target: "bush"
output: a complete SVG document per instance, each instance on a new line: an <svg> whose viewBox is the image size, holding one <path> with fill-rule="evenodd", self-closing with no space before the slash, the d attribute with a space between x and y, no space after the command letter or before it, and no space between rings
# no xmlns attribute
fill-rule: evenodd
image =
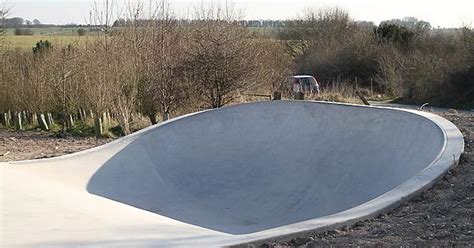
<svg viewBox="0 0 474 248"><path fill-rule="evenodd" d="M29 36L34 35L34 34L33 30L29 29L15 28L14 33L16 35L22 35Z"/></svg>
<svg viewBox="0 0 474 248"><path fill-rule="evenodd" d="M452 105L456 107L466 108L473 109L474 107L474 66L470 66L470 67L453 72L449 76L447 82L446 95L443 105Z"/></svg>
<svg viewBox="0 0 474 248"><path fill-rule="evenodd" d="M77 30L77 35L80 36L85 36L86 35L86 31L82 28L81 28Z"/></svg>
<svg viewBox="0 0 474 248"><path fill-rule="evenodd" d="M334 81L368 88L369 86L379 94L394 97L402 97L405 102L416 103L428 103L442 105L471 106L474 98L474 78L472 74L472 68L474 64L474 33L472 29L467 27L455 31L449 30L432 30L429 23L412 18L382 22L379 26L372 29L358 25L353 21L342 11L336 9L319 12L310 12L300 20L290 21L280 32L279 37L287 43L288 53L293 56L299 74L310 74L316 77L321 84L323 90Z"/></svg>
<svg viewBox="0 0 474 248"><path fill-rule="evenodd" d="M34 54L40 54L53 48L52 43L47 40L43 41L41 40L36 43L35 47L32 48Z"/></svg>
<svg viewBox="0 0 474 248"><path fill-rule="evenodd" d="M392 43L399 47L399 48L403 50L407 50L414 36L414 32L413 32L402 26L399 26L395 24L388 24L384 23L375 28L374 33L376 37L379 42Z"/></svg>
<svg viewBox="0 0 474 248"><path fill-rule="evenodd" d="M404 79L405 91L403 95L404 100L407 101L420 104L426 102L436 105L448 107L472 108L474 100L474 74L473 70L474 64L474 32L470 29L462 29L460 34L441 37L438 35L427 36L417 42L420 48L415 49L405 60L402 75Z"/></svg>

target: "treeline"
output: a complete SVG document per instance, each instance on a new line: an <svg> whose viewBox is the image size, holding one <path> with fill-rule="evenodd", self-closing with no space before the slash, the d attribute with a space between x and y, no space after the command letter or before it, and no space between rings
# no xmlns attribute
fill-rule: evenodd
<svg viewBox="0 0 474 248"><path fill-rule="evenodd" d="M32 29L26 28L15 28L14 31L14 35L25 35L30 36L34 35L34 31Z"/></svg>
<svg viewBox="0 0 474 248"><path fill-rule="evenodd" d="M236 101L248 92L264 92L269 94L282 88L287 77L291 74L292 58L285 54L285 47L279 41L260 36L237 24L218 10L206 10L195 17L201 21L184 26L165 11L155 18L160 21L150 22L144 27L138 16L131 17L125 27L111 31L109 26L105 25L102 32L80 44L71 44L61 47L46 41L41 41L29 52L10 52L3 54L1 69L2 81L0 87L0 111L3 115L1 121L5 124L15 124L19 129L24 122L31 125L37 125L46 130L56 121L64 133L74 127L75 120L94 122L96 136L102 136L105 123L112 119L120 126L123 135L131 133L131 123L141 116L147 116L153 125L159 120L165 120L172 116L207 108L217 108Z"/></svg>
<svg viewBox="0 0 474 248"><path fill-rule="evenodd" d="M40 21L38 19L34 19L33 21L22 19L24 18L18 17L8 18L5 16L4 18L0 19L0 25L6 28L16 28L29 27L36 26L38 27L42 25ZM6 6L5 9L6 11Z"/></svg>
<svg viewBox="0 0 474 248"><path fill-rule="evenodd" d="M40 40L31 52L11 51L2 53L0 92L0 122L20 128L23 123L47 129L58 123L63 133L73 129L76 120L93 125L97 136L101 136L111 120L119 126L121 134L128 134L132 131L131 124L140 117L147 117L152 124L170 117L207 108L216 108L241 101L248 95L270 95L276 92L289 93L287 77L293 74L312 74L319 80L323 93L340 94L347 89L367 88L373 93L398 98L406 102L468 108L474 108L474 31L467 27L448 34L433 30L428 23L411 18L384 22L377 26L367 22L354 22L346 12L339 9L328 9L308 12L302 19L288 21L270 36L245 27L224 9L214 8L198 10L193 20L185 22L174 18L166 7L161 6L153 17L143 17L139 8L130 10L130 17L124 19L119 28L114 28L111 19L101 16L105 21L84 43L61 46Z"/></svg>
<svg viewBox="0 0 474 248"><path fill-rule="evenodd" d="M462 28L452 33L441 32L432 29L429 23L412 18L382 22L379 27L352 21L347 12L336 8L322 11L314 11L307 13L304 18L287 23L286 27L279 33L279 38L287 43L288 52L295 58L298 73L315 75L317 79L323 83L322 88L334 82L350 85L355 84L366 87L372 87L376 92L394 97L401 97L401 101L413 103L428 103L449 107L474 108L474 31L469 27Z"/></svg>

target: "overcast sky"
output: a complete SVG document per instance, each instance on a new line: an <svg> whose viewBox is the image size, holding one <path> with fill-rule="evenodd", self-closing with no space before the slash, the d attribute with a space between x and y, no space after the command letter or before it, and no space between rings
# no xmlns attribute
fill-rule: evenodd
<svg viewBox="0 0 474 248"><path fill-rule="evenodd" d="M327 7L339 7L348 11L351 17L356 20L372 21L376 23L385 20L410 16L430 22L433 27L458 27L468 23L474 26L474 0L451 0L447 1L433 0L357 0L310 1L298 0L294 1L286 0L234 0L236 8L244 10L244 19L284 19L295 18L307 8L317 9ZM6 0L8 4L12 8L10 16L18 16L27 19L38 19L43 23L65 24L70 23L86 23L94 0ZM168 0L178 14L184 16L191 11L199 1L183 0ZM113 0L117 2L134 2L134 0Z"/></svg>

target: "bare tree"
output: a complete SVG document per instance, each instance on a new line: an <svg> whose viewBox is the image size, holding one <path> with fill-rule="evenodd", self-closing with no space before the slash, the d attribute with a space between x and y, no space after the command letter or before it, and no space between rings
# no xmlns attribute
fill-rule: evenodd
<svg viewBox="0 0 474 248"><path fill-rule="evenodd" d="M185 103L188 98L188 85L184 76L184 62L187 55L185 51L188 44L188 30L180 25L173 15L166 1L162 1L150 28L151 34L147 43L145 59L143 66L143 77L141 93L143 108L153 124L156 123L155 115L157 110L161 111L163 121L167 120L170 114Z"/></svg>
<svg viewBox="0 0 474 248"><path fill-rule="evenodd" d="M10 67L12 64L8 62L5 53L5 20L8 14L8 9L5 2L0 5L0 69L1 73L0 80L1 80L0 87L0 112L1 114L0 119L7 125L5 118L6 114L5 114L8 110L10 103L10 94L8 94L8 80L10 80L10 76L6 76L12 71Z"/></svg>
<svg viewBox="0 0 474 248"><path fill-rule="evenodd" d="M81 67L79 71L82 79L82 87L81 94L83 97L83 106L91 111L94 117L95 133L97 137L102 136L104 129L101 117L103 113L112 107L112 100L115 95L114 89L112 83L112 78L114 75L110 72L113 65L111 62L115 60L110 58L111 54L106 52L99 44L95 45L97 41L92 41L82 53L81 59L82 59Z"/></svg>
<svg viewBox="0 0 474 248"><path fill-rule="evenodd" d="M190 81L194 84L196 93L200 95L209 107L216 108L221 107L231 102L243 92L252 88L256 83L256 75L255 66L256 60L261 52L253 41L250 32L246 29L240 26L235 20L231 19L233 16L229 10L217 6L213 9L203 9L198 11L196 15L197 20L192 27L191 45L189 51L189 57L187 63L187 74Z"/></svg>
<svg viewBox="0 0 474 248"><path fill-rule="evenodd" d="M196 91L201 94L210 107L215 108L221 107L233 101L239 94L253 87L255 83L255 74L254 61L258 54L253 43L251 42L248 31L234 24L221 21L207 20L196 25L193 35L193 42L187 67L190 79L196 85Z"/></svg>
<svg viewBox="0 0 474 248"><path fill-rule="evenodd" d="M80 67L78 64L80 54L77 48L74 45L70 44L60 49L56 49L53 53L53 55L49 60L51 70L52 68L51 77L51 92L52 90L55 104L55 109L57 109L61 117L62 132L64 133L74 125L73 116L79 110L80 100L80 94L81 80L79 71Z"/></svg>
<svg viewBox="0 0 474 248"><path fill-rule="evenodd" d="M296 57L306 53L310 50L337 46L338 43L342 43L348 41L356 29L356 25L351 20L347 12L339 8L327 8L316 11L311 9L306 11L303 16L295 20L287 21L284 29L279 32L280 39L288 41L288 52L294 57Z"/></svg>
<svg viewBox="0 0 474 248"><path fill-rule="evenodd" d="M255 68L257 73L256 82L259 82L255 86L254 91L266 91L259 93L273 94L273 95L282 93L289 96L291 92L288 83L288 77L293 74L295 67L291 56L285 52L285 45L278 41L271 39L266 39L262 37L255 40L259 48L260 53L257 59L257 64Z"/></svg>
<svg viewBox="0 0 474 248"><path fill-rule="evenodd" d="M16 85L18 77L16 67L19 56L13 56L10 54L2 54L0 61L0 97L0 113L2 113L1 119L4 124L8 126L9 122L4 120L9 119L8 112L12 110L16 104L14 96L22 87Z"/></svg>
<svg viewBox="0 0 474 248"><path fill-rule="evenodd" d="M37 115L41 121L40 125L42 129L47 130L50 128L45 123L45 115L43 114L50 112L53 108L50 76L52 69L48 63L51 53L49 50L44 50L35 54L30 52L14 55L17 56L14 69L15 71L15 77L10 82L15 89L12 93L12 98L14 99L14 103L13 107L14 111L19 111L28 110Z"/></svg>
<svg viewBox="0 0 474 248"><path fill-rule="evenodd" d="M111 68L113 90L115 96L112 100L112 104L111 109L117 121L121 127L123 134L130 134L134 114L137 110L138 87L141 79L140 71L144 62L144 58L145 42L149 36L150 29L145 12L143 1L138 1L133 5L131 4L127 6L127 20L124 27L120 30L115 30L115 34L112 38L113 42L113 51L109 51L114 58L112 62L113 68Z"/></svg>
<svg viewBox="0 0 474 248"><path fill-rule="evenodd" d="M7 6L6 2L0 4L0 54L2 54L4 53L5 45L5 36L6 30L5 32L6 19L8 15L10 9Z"/></svg>
<svg viewBox="0 0 474 248"><path fill-rule="evenodd" d="M118 42L123 36L113 36L111 30L116 8L116 3L112 0L104 0L101 6L98 2L94 2L94 8L92 12L94 25L101 27L101 32L96 32L96 38L92 40L87 40L86 48L83 52L83 60L82 67L80 71L84 82L81 95L84 97L84 105L93 112L94 116L95 133L97 137L101 137L107 127L106 118L104 118L106 112L111 109L119 109L122 107L114 105L118 103L122 104L121 98L123 89L120 84L122 79L123 74L122 65L128 58L121 57L119 53L124 52L124 55L129 54L125 46L125 42L118 44ZM124 133L129 134L129 129L123 122L120 122Z"/></svg>

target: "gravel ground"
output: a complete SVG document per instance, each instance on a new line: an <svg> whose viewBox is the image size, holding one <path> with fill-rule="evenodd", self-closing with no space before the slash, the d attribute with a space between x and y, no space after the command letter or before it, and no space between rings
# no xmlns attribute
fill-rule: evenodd
<svg viewBox="0 0 474 248"><path fill-rule="evenodd" d="M465 137L465 153L461 158L459 165L450 170L434 187L404 204L395 210L373 219L357 223L351 227L338 229L322 233L308 233L298 238L290 240L273 240L261 245L247 245L251 247L316 247L330 245L365 245L381 245L452 246L472 246L474 242L474 179L474 113L447 113L438 113L451 121L459 127ZM111 141L106 139L82 138L76 137L58 138L49 133L35 132L17 132L0 128L0 162L58 156L87 149Z"/></svg>
<svg viewBox="0 0 474 248"><path fill-rule="evenodd" d="M107 143L111 139L97 139L89 137L73 137L57 138L54 134L46 132L30 131L24 131L18 132L8 129L0 128L0 162L36 159L60 156L84 150Z"/></svg>
<svg viewBox="0 0 474 248"><path fill-rule="evenodd" d="M289 240L270 240L263 244L249 244L248 247L309 247L332 246L434 246L462 246L472 247L474 243L474 120L474 114L464 113L459 114L449 113L437 113L452 121L461 131L465 138L465 152L461 158L460 163L449 171L434 187L405 203L400 207L390 212L373 219L360 222L350 227L333 230L322 233L306 233L300 237Z"/></svg>

